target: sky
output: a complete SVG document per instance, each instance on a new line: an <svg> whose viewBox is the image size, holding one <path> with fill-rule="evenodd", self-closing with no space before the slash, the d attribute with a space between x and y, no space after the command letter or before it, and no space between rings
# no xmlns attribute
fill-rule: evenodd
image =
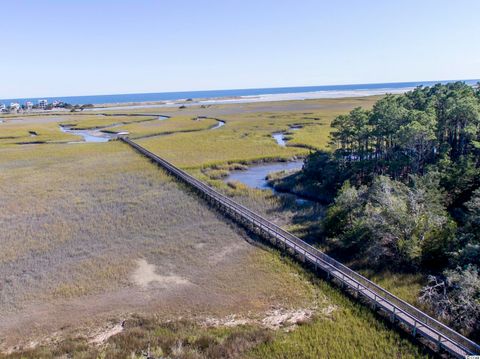
<svg viewBox="0 0 480 359"><path fill-rule="evenodd" d="M202 90L415 81L480 78L480 46L477 38L480 33L480 0L408 0L396 1L374 0L291 0L213 0L209 1L195 0L170 1L156 0L0 0L0 32L3 44L0 53L0 98L35 97Z"/></svg>

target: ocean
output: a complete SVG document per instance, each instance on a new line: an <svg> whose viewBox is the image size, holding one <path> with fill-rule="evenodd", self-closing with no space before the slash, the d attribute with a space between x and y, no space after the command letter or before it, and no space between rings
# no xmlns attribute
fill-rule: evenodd
<svg viewBox="0 0 480 359"><path fill-rule="evenodd" d="M0 104L3 103L7 105L14 101L23 104L28 101L35 103L41 99L45 99L49 102L58 101L69 103L74 105L89 104L97 105L102 104L118 104L135 102L170 101L190 99L230 99L223 102L237 102L278 100L295 99L324 98L362 96L390 93L399 93L407 91L421 85L426 86L431 86L437 83L446 83L455 81L426 81L422 82L410 82L363 84L318 86L292 87L266 88L240 89L197 91L149 93L123 94L104 95L52 97L32 98L0 99ZM460 80L471 85L475 84L480 80Z"/></svg>

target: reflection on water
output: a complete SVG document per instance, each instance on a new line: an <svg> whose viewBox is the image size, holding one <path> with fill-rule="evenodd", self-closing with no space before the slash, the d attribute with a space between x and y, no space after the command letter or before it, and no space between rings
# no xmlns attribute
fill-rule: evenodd
<svg viewBox="0 0 480 359"><path fill-rule="evenodd" d="M243 183L248 186L253 188L266 189L272 189L268 185L266 178L269 173L281 171L286 170L300 170L303 165L303 160L299 160L297 161L287 162L283 162L264 164L250 166L247 170L241 171L232 171L225 179L226 182L231 181L237 181Z"/></svg>

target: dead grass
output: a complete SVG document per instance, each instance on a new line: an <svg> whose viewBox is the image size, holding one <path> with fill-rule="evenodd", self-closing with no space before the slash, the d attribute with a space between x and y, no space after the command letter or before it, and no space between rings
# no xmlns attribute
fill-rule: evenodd
<svg viewBox="0 0 480 359"><path fill-rule="evenodd" d="M2 250L0 254L1 306L0 337L9 334L4 346L31 332L46 332L63 327L78 326L85 320L94 322L126 311L161 310L165 316L174 316L184 312L223 314L233 311L263 310L273 304L302 305L312 300L311 287L291 276L274 255L257 249L245 241L244 234L208 208L205 204L124 144L116 142L101 144L57 145L37 145L34 151L23 146L1 149L0 164L1 201L3 210L0 216ZM138 265L137 261L142 259L155 266L153 274L166 278L180 278L188 284L175 281L152 281L140 286L132 280ZM31 321L38 323L34 328L28 326Z"/></svg>

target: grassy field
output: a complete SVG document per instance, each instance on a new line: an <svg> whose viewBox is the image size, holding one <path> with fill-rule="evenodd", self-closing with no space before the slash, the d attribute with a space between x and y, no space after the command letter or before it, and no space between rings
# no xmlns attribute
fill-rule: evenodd
<svg viewBox="0 0 480 359"><path fill-rule="evenodd" d="M75 123L80 129L129 122L108 129L127 131L134 137L152 136L137 141L280 225L305 237L313 236L324 209L317 205L299 206L292 196L251 189L238 183L225 184L221 178L231 170L243 168L251 162L304 156L313 148L327 148L330 121L337 115L361 104L370 106L375 98L361 99L318 100L264 104L222 105L181 109L160 109L171 118L163 121L140 117L110 117L91 115L27 116L20 120L10 118L0 125L0 134L14 134L15 141L0 140L0 201L4 209L0 215L1 233L0 278L5 278L0 289L0 348L7 349L17 344L14 354L0 354L0 358L43 358L72 356L76 358L140 358L141 351L150 346L155 355L167 355L173 358L219 358L228 357L265 358L424 357L428 355L374 316L369 309L354 303L327 283L311 277L301 268L275 251L265 247L211 210L192 193L122 143L80 144L55 143L26 146L13 145L35 127L45 141L66 142L79 139L58 130L59 123ZM398 278L389 274L365 273L404 298L412 300L420 285L420 278ZM92 344L92 339L125 319L127 324L120 334L105 339L100 346ZM286 147L278 146L271 134L283 130L290 139ZM222 128L210 129L218 122L211 118L219 118L227 122ZM159 113L158 109L142 109L139 113ZM272 320L280 322L278 328L264 323ZM198 116L210 117L195 122Z"/></svg>
<svg viewBox="0 0 480 359"><path fill-rule="evenodd" d="M61 132L59 129L58 123L54 122L38 122L34 123L28 122L11 120L11 121L0 123L0 147L6 145L13 145L21 143L50 142L68 142L77 140L77 136L72 135Z"/></svg>
<svg viewBox="0 0 480 359"><path fill-rule="evenodd" d="M199 200L125 145L118 143L59 145L36 145L35 151L28 147L3 148L0 163L1 202L4 209L0 215L2 250L0 254L0 277L5 279L1 291L1 308L0 338L7 333L18 335L31 331L46 331L71 322L81 322L84 315L99 318L125 311L163 307L164 314L195 312L225 313L231 311L262 310L272 305L306 305L311 301L304 283L298 281L284 269L271 270L272 258L245 241L244 235L205 207ZM132 276L138 269L140 258L155 266L155 272L144 274L153 278L152 285L145 288L136 284ZM26 319L38 323L33 329Z"/></svg>
<svg viewBox="0 0 480 359"><path fill-rule="evenodd" d="M136 138L148 136L163 135L179 132L191 132L204 130L208 130L217 124L216 120L209 118L199 118L187 116L178 116L166 119L167 120L155 121L151 121L139 123L134 123L110 128L109 130L117 132L128 131L131 138Z"/></svg>
<svg viewBox="0 0 480 359"><path fill-rule="evenodd" d="M6 122L0 124L0 146L22 143L78 141L78 137L60 132L58 125L63 124L73 125L77 129L87 129L105 127L112 131L129 131L131 138L160 135L143 140L150 149L163 154L172 161L186 168L202 167L236 161L247 162L262 160L288 159L294 156L305 156L311 148L326 148L328 144L329 124L336 115L348 111L357 106L370 107L378 97L366 97L368 98L332 99L227 105L192 106L185 109L167 107L120 110L104 110L73 114L67 112L47 115L35 114L1 115L0 119ZM289 140L286 148L278 146L270 135L274 132L284 131ZM227 122L226 126L215 130L215 134L206 131L217 123L213 118L219 118ZM158 119L158 113L173 117L163 121ZM153 114L150 116L123 116L127 113L132 114ZM293 124L303 127L294 131L289 130ZM102 116L103 112L116 116ZM199 117L207 117L198 121L194 121ZM33 137L29 131L38 134Z"/></svg>
<svg viewBox="0 0 480 359"><path fill-rule="evenodd" d="M60 131L60 125L68 124L77 129L85 129L109 126L135 122L140 122L156 120L159 116L102 116L93 114L91 115L77 115L63 114L48 116L27 115L3 117L3 122L0 123L0 146L36 143L65 143L73 141L78 141L80 137Z"/></svg>
<svg viewBox="0 0 480 359"><path fill-rule="evenodd" d="M374 103L374 98L360 98L354 99L324 100L270 103L231 105L217 105L206 108L202 108L197 106L185 109L169 108L161 108L166 115L173 116L173 120L179 115L215 117L226 121L226 125L212 132L206 131L191 133L179 133L168 136L151 137L139 140L139 143L183 168L192 168L207 167L235 162L245 163L259 161L286 160L296 156L304 156L309 153L310 149L327 147L330 130L329 124L334 117L359 105L370 106ZM286 147L279 146L271 136L276 132L285 132L289 140ZM290 126L301 126L298 130L292 131ZM134 138L137 134L133 127L130 132Z"/></svg>
<svg viewBox="0 0 480 359"><path fill-rule="evenodd" d="M272 257L267 254L272 260L268 266L268 271L284 271L286 267L298 280L308 284L315 304L310 316L293 324L286 321L275 327L277 318L271 315L279 310L268 311L262 315L256 314L230 316L217 320L200 320L185 319L165 322L154 316L134 315L125 321L124 331L106 340L101 346L93 346L87 338L79 336L70 338L54 345L40 346L34 349L21 351L4 357L9 359L30 357L43 358L70 356L77 358L142 358L147 351L155 357L212 359L219 358L337 358L429 358L432 354L420 348L377 319L369 309L354 302L329 284L306 274L299 266L288 260L279 261L278 256Z"/></svg>
<svg viewBox="0 0 480 359"><path fill-rule="evenodd" d="M90 115L86 114L79 114L77 115L62 115L62 124L67 124L71 125L77 129L85 129L100 128L115 125L120 125L134 123L139 122L143 122L157 119L159 116L106 116L95 114Z"/></svg>

